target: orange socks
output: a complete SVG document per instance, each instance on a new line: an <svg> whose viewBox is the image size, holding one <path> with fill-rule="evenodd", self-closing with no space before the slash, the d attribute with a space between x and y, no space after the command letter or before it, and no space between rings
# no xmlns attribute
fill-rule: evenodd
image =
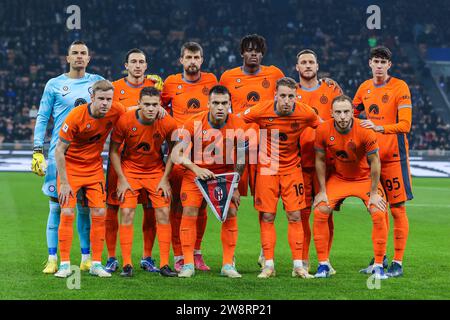
<svg viewBox="0 0 450 320"><path fill-rule="evenodd" d="M406 209L405 205L400 207L391 207L391 211L394 221L394 256L393 260L399 261L403 260L404 253L408 236L409 230L409 223L408 218L406 213Z"/></svg>
<svg viewBox="0 0 450 320"><path fill-rule="evenodd" d="M328 249L328 256L329 256L331 249L334 236L334 227L333 214L330 214L329 217L328 224L329 228L329 232Z"/></svg>
<svg viewBox="0 0 450 320"><path fill-rule="evenodd" d="M152 251L156 235L157 230L156 229L156 224L155 213L153 208L143 208L143 222L142 227L144 244L143 255L144 258L152 256Z"/></svg>
<svg viewBox="0 0 450 320"><path fill-rule="evenodd" d="M311 209L310 208L306 208L301 210L301 220L303 228L304 237L303 239L302 260L309 260L309 249L311 238L311 231L310 224L309 220L310 220Z"/></svg>
<svg viewBox="0 0 450 320"><path fill-rule="evenodd" d="M171 233L172 233L170 224L161 224L157 223L157 229L156 227L158 240L160 251L160 269L164 266L169 264L170 245L171 241Z"/></svg>
<svg viewBox="0 0 450 320"><path fill-rule="evenodd" d="M261 229L261 242L264 254L265 259L268 260L273 260L274 256L274 250L276 243L276 235L275 226L273 222L269 223L270 222L265 222L261 219L260 223Z"/></svg>
<svg viewBox="0 0 450 320"><path fill-rule="evenodd" d="M302 223L303 222L299 221L294 222L290 221L288 223L288 240L292 255L292 259L295 260L302 260L303 248L303 244L304 236Z"/></svg>
<svg viewBox="0 0 450 320"><path fill-rule="evenodd" d="M66 215L61 213L60 218L60 222L58 230L58 240L60 253L60 257L61 261L70 261L70 252L72 243L73 235L73 227L74 215Z"/></svg>
<svg viewBox="0 0 450 320"><path fill-rule="evenodd" d="M183 215L181 220L180 231L180 238L181 242L182 254L184 257L184 264L194 264L194 247L196 238L197 230L197 216L189 216Z"/></svg>
<svg viewBox="0 0 450 320"><path fill-rule="evenodd" d="M223 265L228 264L233 264L233 258L237 241L238 234L237 217L228 217L222 225L221 232L221 238L223 250Z"/></svg>
<svg viewBox="0 0 450 320"><path fill-rule="evenodd" d="M119 226L118 221L118 208L106 207L105 228L105 236L106 244L108 252L108 257L116 257L116 252L117 234Z"/></svg>
<svg viewBox="0 0 450 320"><path fill-rule="evenodd" d="M119 228L120 238L120 245L122 253L123 262L123 266L127 265L128 264L132 265L132 260L131 256L133 239L133 228L134 230L133 224L129 225L127 225L121 224Z"/></svg>
<svg viewBox="0 0 450 320"><path fill-rule="evenodd" d="M91 228L90 239L92 251L92 261L102 261L102 254L104 245L105 233L105 216L99 216L91 215L92 222L91 223Z"/></svg>
<svg viewBox="0 0 450 320"><path fill-rule="evenodd" d="M173 211L171 208L170 216L170 220L172 231L172 245L174 256L181 256L183 255L182 250L180 236L180 229L182 218L182 211Z"/></svg>
<svg viewBox="0 0 450 320"><path fill-rule="evenodd" d="M386 253L386 249L387 237L388 233L386 227L385 216L385 212L379 211L375 211L377 212L371 214L373 224L372 233L372 238L374 251L375 261L376 264L383 264L383 258Z"/></svg>
<svg viewBox="0 0 450 320"><path fill-rule="evenodd" d="M317 253L317 257L319 262L326 261L328 260L329 254L328 247L329 249L329 240L330 236L329 229L329 218L330 214L323 213L316 207L314 211L314 222L313 227L314 237L314 241Z"/></svg>
<svg viewBox="0 0 450 320"><path fill-rule="evenodd" d="M195 244L195 250L200 250L203 237L206 229L207 221L207 211L206 206L205 208L201 208L199 209L199 213L197 219L197 236Z"/></svg>

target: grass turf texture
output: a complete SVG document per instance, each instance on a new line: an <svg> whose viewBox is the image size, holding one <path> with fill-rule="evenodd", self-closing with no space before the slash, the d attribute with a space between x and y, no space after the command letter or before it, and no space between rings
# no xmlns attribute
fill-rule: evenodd
<svg viewBox="0 0 450 320"><path fill-rule="evenodd" d="M66 280L42 273L47 254L45 232L48 210L48 200L40 191L42 179L29 173L0 173L0 200L3 206L0 216L0 259L2 266L0 281L0 299L251 299L449 299L450 239L448 233L450 202L448 195L450 188L450 179L434 179L416 178L413 182L414 200L408 203L408 213L410 224L410 231L405 258L405 273L403 277L382 281L380 289L369 290L367 286L367 276L358 273L359 269L366 266L372 254L371 231L371 221L361 202L355 198L346 199L341 212L335 214L335 236L330 260L338 273L332 278L305 280L291 277L292 264L287 239L287 220L280 207L276 222L277 234L277 245L275 255L277 277L269 279L256 279L259 270L256 262L260 248L258 219L250 198L242 198L239 214L239 235L236 253L238 270L244 275L242 279L230 279L219 276L221 264L220 223L210 214L202 249L207 263L212 269L211 273L199 272L191 279L165 278L139 270L139 263L142 247L142 234L141 230L142 210L138 209L135 221L135 234L133 252L133 259L136 271L133 278L125 279L116 274L111 278L101 279L82 272L80 290L68 290ZM78 237L75 230L72 251L72 264L79 264L80 258ZM388 256L390 261L393 253L392 217L388 248ZM313 244L311 250L312 273L316 271L317 261ZM155 242L154 257L158 260L158 246ZM107 257L104 250L104 263Z"/></svg>

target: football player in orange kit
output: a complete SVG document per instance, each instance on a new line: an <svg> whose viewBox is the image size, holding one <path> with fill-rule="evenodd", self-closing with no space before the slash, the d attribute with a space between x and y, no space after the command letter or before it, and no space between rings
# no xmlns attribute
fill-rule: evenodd
<svg viewBox="0 0 450 320"><path fill-rule="evenodd" d="M172 165L170 157L164 169L161 147L164 141L171 142L172 132L177 129L176 123L170 116L166 116L162 119L157 118L158 111L161 103L160 98L160 93L156 88L146 87L141 90L138 109L134 111L130 111L121 116L115 127L111 137L110 156L111 162L118 176L117 191L121 209L120 242L123 260L123 271L120 275L128 277L133 275L131 256L133 237L133 220L138 199L138 191L145 190L155 211L157 223L157 233L160 250L160 272L162 276L174 277L178 274L172 271L168 265L169 261L171 234L171 228L169 220L169 210L171 194L171 189L169 181L169 176ZM125 146L120 155L119 148L124 144Z"/></svg>
<svg viewBox="0 0 450 320"><path fill-rule="evenodd" d="M135 48L128 51L125 57L125 68L128 72L127 76L113 82L114 89L114 95L113 100L122 103L128 110L137 106L141 89L145 87L154 87L161 91L163 83L159 76L152 74L146 76L145 73L148 65L145 53L139 49ZM108 251L108 258L105 269L109 272L114 272L118 266L118 262L116 258L116 252L117 234L119 226L118 219L119 201L116 193L117 185L117 175L113 167L108 163L106 184L107 198L107 211L105 221L106 233L105 238ZM144 210L142 227L144 244L143 257L140 263L142 269L151 272L159 272L159 269L155 266L155 262L152 258L152 250L156 233L156 225L154 209L149 207L147 198L143 189L142 193L139 203L143 203Z"/></svg>
<svg viewBox="0 0 450 320"><path fill-rule="evenodd" d="M105 232L105 205L106 195L104 191L104 185L103 160L101 156L106 139L121 115L125 113L125 107L119 103L113 101L113 94L114 88L108 80L99 80L92 87L91 103L79 106L70 112L61 128L60 135L55 154L58 172L58 194L61 207L61 221L58 232L61 263L58 271L54 276L66 278L72 273L70 269L70 252L73 236L74 208L76 204L76 194L80 189L84 189L91 214L92 223L90 234L93 258L93 263L90 269L90 274L102 277L108 277L112 276L104 268L101 263Z"/></svg>
<svg viewBox="0 0 450 320"><path fill-rule="evenodd" d="M195 275L194 262L194 246L199 208L205 205L205 201L201 192L194 181L195 177L205 180L215 178L215 174L236 172L241 175L245 167L245 135L244 131L245 123L238 116L228 113L231 103L231 95L225 86L217 85L210 89L208 105L210 110L199 113L186 122L182 130L183 141L176 145L188 148L193 143L194 163L183 153L178 161L186 168L183 178L180 197L183 205L183 213L180 230L180 236L184 260L184 264L178 276L187 278ZM226 219L222 224L221 233L223 256L221 275L232 278L239 278L242 276L236 270L233 259L238 235L237 216L237 211L240 201L239 190L235 189ZM236 153L236 157L231 158L231 162L229 156ZM212 156L210 150L213 145L214 151ZM177 155L175 148L173 154Z"/></svg>
<svg viewBox="0 0 450 320"><path fill-rule="evenodd" d="M335 85L330 85L323 79L319 80L317 74L319 69L319 65L316 53L308 49L300 51L297 55L297 60L296 69L299 75L299 82L297 88L297 98L302 102L312 107L322 120L327 120L331 118L331 103L334 98L342 94L340 87ZM309 249L311 237L310 218L312 202L315 193L318 189L318 184L315 171L315 153L314 149L315 133L315 129L308 127L303 132L300 137L301 153L301 161L305 192L305 196L306 208L302 209L301 215L304 233L303 251L302 264L305 269L309 271ZM330 239L329 244L331 249L333 235L333 218L330 214ZM331 266L330 271L333 275L336 271ZM328 162L333 161L328 157Z"/></svg>
<svg viewBox="0 0 450 320"><path fill-rule="evenodd" d="M302 132L306 127L317 127L321 120L312 108L297 100L296 93L297 85L294 79L286 77L278 80L276 84L276 91L275 100L263 102L246 110L240 115L246 123L257 123L260 128L260 135L268 134L267 142L261 137L261 141L255 188L255 209L260 213L261 239L265 259L263 269L257 278L267 278L275 276L274 257L274 252L276 241L276 233L274 223L277 210L277 204L281 196L288 220L288 241L292 254L293 266L292 277L313 278L302 266L303 242L304 235L301 219L301 209L305 208L304 193L304 186L301 165L299 139ZM261 152L265 143L268 143L266 155ZM278 169L276 163L278 159Z"/></svg>
<svg viewBox="0 0 450 320"><path fill-rule="evenodd" d="M380 147L381 171L381 181L386 193L394 223L394 256L392 262L386 274L391 277L401 276L403 272L402 263L409 230L409 224L406 212L405 201L413 199L409 161L409 152L406 134L410 132L412 119L412 105L409 87L403 80L390 76L388 72L392 65L392 53L388 48L380 46L372 49L370 53L369 64L373 77L361 84L353 100L356 116L364 110L367 120L361 121L361 126L371 129L376 132ZM362 273L370 273L373 263L371 262L368 268L361 270ZM387 268L387 257L383 263ZM389 220L387 216L388 230L389 228Z"/></svg>
<svg viewBox="0 0 450 320"><path fill-rule="evenodd" d="M183 73L171 75L165 80L162 95L163 104L173 117L177 123L178 127L181 128L189 118L198 113L208 110L208 100L209 90L218 83L216 76L212 73L202 72L201 67L203 60L203 49L197 42L187 42L181 47L180 54L180 63L183 67ZM181 248L180 237L180 227L183 210L180 199L180 190L185 168L180 165L174 165L170 178L173 191L171 211L172 239L172 245L174 253L175 270L180 271L184 261ZM205 204L200 209L197 221L197 231L194 255L195 264L195 268L202 271L209 271L210 269L205 263L201 251L201 245L207 222L207 212Z"/></svg>
<svg viewBox="0 0 450 320"><path fill-rule="evenodd" d="M335 98L332 103L333 118L321 124L316 130L315 145L316 152L315 159L315 165L319 186L319 190L314 199L314 240L318 256L319 266L315 278L326 278L330 276L329 251L329 216L335 207L339 206L347 197L359 197L365 204L373 221L372 237L375 259L373 271L375 278L382 280L387 278L382 265L383 260L386 250L387 239L386 214L386 196L379 181L381 169L376 134L372 131L360 126L361 121L353 117L352 99L343 95ZM326 180L326 152L333 154L335 158L335 170Z"/></svg>

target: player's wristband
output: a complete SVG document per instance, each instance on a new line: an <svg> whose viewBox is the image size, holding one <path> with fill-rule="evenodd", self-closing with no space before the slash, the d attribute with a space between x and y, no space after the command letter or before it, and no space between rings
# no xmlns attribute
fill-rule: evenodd
<svg viewBox="0 0 450 320"><path fill-rule="evenodd" d="M43 146L35 146L33 149L33 153L43 153L44 150L42 149L44 149Z"/></svg>

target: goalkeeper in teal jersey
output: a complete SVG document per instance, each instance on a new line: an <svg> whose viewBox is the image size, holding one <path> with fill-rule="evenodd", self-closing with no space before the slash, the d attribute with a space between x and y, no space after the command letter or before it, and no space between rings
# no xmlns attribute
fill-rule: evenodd
<svg viewBox="0 0 450 320"><path fill-rule="evenodd" d="M57 175L55 157L55 149L59 136L60 127L71 110L80 105L90 102L90 93L91 87L95 82L104 78L98 75L86 73L86 68L90 60L89 51L85 43L81 41L74 41L68 49L67 61L70 66L70 71L48 81L41 100L34 133L34 149L32 163L32 171L40 176L45 176L45 181L42 190L44 194L50 197L49 206L49 214L46 234L49 257L43 273L55 273L57 269L57 256L58 230L60 219L60 210L56 185L56 179ZM90 223L89 208L82 206L83 195L81 190L78 196L80 201L77 205L77 227L79 235L82 257L80 269L84 271L89 270L91 262L90 255ZM48 153L48 166L46 163L43 152L44 139L49 118L53 117L54 126Z"/></svg>

